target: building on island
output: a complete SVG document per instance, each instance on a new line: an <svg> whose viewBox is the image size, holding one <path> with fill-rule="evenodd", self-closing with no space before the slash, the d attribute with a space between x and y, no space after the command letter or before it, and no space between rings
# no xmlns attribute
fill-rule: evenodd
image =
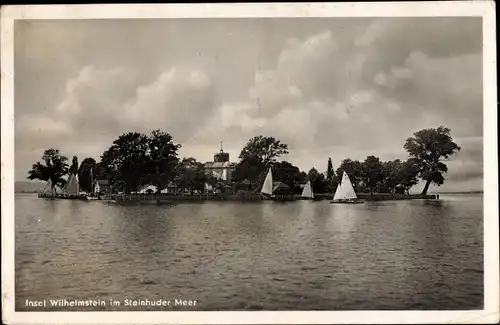
<svg viewBox="0 0 500 325"><path fill-rule="evenodd" d="M158 190L157 191L157 186L150 184L146 184L141 187L137 193L142 194L156 194ZM165 188L160 191L161 194L173 194L177 193L178 189L176 184L173 182L169 182Z"/></svg>
<svg viewBox="0 0 500 325"><path fill-rule="evenodd" d="M206 162L204 166L205 171L207 175L211 175L215 176L219 180L226 181L230 181L234 170L237 163L230 162L230 157L229 153L224 152L222 146L222 141L221 143L221 148L220 152L214 154L214 160L210 162Z"/></svg>
<svg viewBox="0 0 500 325"><path fill-rule="evenodd" d="M273 194L278 195L288 195L293 194L293 190L287 185L279 181L275 181L274 183L273 181Z"/></svg>
<svg viewBox="0 0 500 325"><path fill-rule="evenodd" d="M111 186L109 181L107 180L95 180L93 183L93 189L94 193L110 194L111 192Z"/></svg>

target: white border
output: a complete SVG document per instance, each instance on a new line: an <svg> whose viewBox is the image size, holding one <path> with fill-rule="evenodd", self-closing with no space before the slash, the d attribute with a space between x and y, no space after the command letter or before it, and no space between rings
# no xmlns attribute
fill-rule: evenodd
<svg viewBox="0 0 500 325"><path fill-rule="evenodd" d="M4 322L10 324L68 324L72 323L87 324L175 323L180 324L275 324L380 323L390 324L401 323L497 323L499 318L498 184L496 86L496 52L495 5L493 1L448 2L353 3L293 3L229 4L109 5L5 6L1 8L1 141L2 281L2 313ZM76 19L173 18L276 17L395 17L429 16L483 16L484 143L484 282L485 303L484 310L472 311L339 311L235 312L14 312L14 305L14 163L14 82L13 19Z"/></svg>

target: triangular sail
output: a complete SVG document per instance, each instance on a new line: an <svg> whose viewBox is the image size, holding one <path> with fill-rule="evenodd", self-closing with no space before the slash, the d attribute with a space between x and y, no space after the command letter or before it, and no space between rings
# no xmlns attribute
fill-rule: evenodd
<svg viewBox="0 0 500 325"><path fill-rule="evenodd" d="M261 191L262 194L272 195L273 191L273 185L272 172L270 168L267 174L263 185Z"/></svg>
<svg viewBox="0 0 500 325"><path fill-rule="evenodd" d="M341 183L338 186L334 196L333 200L341 200L356 199L357 197L351 182L347 173L343 172Z"/></svg>
<svg viewBox="0 0 500 325"><path fill-rule="evenodd" d="M314 198L314 195L312 191L311 183L312 182L308 181L304 188L301 196L305 198Z"/></svg>
<svg viewBox="0 0 500 325"><path fill-rule="evenodd" d="M74 187L76 190L76 195L79 195L80 191L80 186L78 176L76 173L74 180Z"/></svg>
<svg viewBox="0 0 500 325"><path fill-rule="evenodd" d="M69 195L79 195L79 186L77 178L75 175L71 174L67 182L66 187L66 193Z"/></svg>
<svg viewBox="0 0 500 325"><path fill-rule="evenodd" d="M100 193L100 187L98 182L96 180L94 188L94 193Z"/></svg>
<svg viewBox="0 0 500 325"><path fill-rule="evenodd" d="M52 192L52 181L49 179L46 184L42 191L43 194L51 194Z"/></svg>
<svg viewBox="0 0 500 325"><path fill-rule="evenodd" d="M68 195L71 195L71 191L73 180L73 176L74 175L70 174L67 180L64 188L64 192Z"/></svg>
<svg viewBox="0 0 500 325"><path fill-rule="evenodd" d="M71 182L72 175L70 174L64 185L63 190L64 193L67 193L68 186L70 185L70 180Z"/></svg>

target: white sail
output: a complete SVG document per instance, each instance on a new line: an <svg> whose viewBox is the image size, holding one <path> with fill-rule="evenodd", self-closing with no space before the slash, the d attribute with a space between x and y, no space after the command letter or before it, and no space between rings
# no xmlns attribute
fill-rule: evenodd
<svg viewBox="0 0 500 325"><path fill-rule="evenodd" d="M62 187L63 193L67 193L67 190L71 180L72 175L70 174L67 179L65 184L64 185L63 189Z"/></svg>
<svg viewBox="0 0 500 325"><path fill-rule="evenodd" d="M77 177L75 175L71 174L67 182L66 187L66 193L69 195L75 196L79 195L79 186Z"/></svg>
<svg viewBox="0 0 500 325"><path fill-rule="evenodd" d="M73 177L74 177L71 173L68 178L64 187L64 190L65 194L70 195L71 195L71 190L73 181Z"/></svg>
<svg viewBox="0 0 500 325"><path fill-rule="evenodd" d="M43 194L51 194L52 192L52 181L49 179L46 184L42 191Z"/></svg>
<svg viewBox="0 0 500 325"><path fill-rule="evenodd" d="M341 183L338 186L334 196L333 200L341 200L356 199L357 197L352 185L352 184L347 173L343 172Z"/></svg>
<svg viewBox="0 0 500 325"><path fill-rule="evenodd" d="M75 174L74 182L75 182L74 188L76 189L76 195L79 195L80 191L80 186L78 176L79 175Z"/></svg>
<svg viewBox="0 0 500 325"><path fill-rule="evenodd" d="M72 176L70 173L62 189L63 193L66 194L68 193L68 189L72 178Z"/></svg>
<svg viewBox="0 0 500 325"><path fill-rule="evenodd" d="M271 169L269 169L263 185L261 191L262 194L272 195L273 191L273 184L272 173Z"/></svg>
<svg viewBox="0 0 500 325"><path fill-rule="evenodd" d="M96 180L94 188L94 193L100 193L100 187L98 182Z"/></svg>
<svg viewBox="0 0 500 325"><path fill-rule="evenodd" d="M305 198L314 198L314 195L312 190L311 183L312 182L308 181L304 188L301 196Z"/></svg>

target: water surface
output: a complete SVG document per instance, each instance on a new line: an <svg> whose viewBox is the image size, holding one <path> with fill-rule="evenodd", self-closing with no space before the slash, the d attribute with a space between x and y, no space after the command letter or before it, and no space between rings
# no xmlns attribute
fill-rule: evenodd
<svg viewBox="0 0 500 325"><path fill-rule="evenodd" d="M16 194L15 239L16 310L335 310L400 310L481 309L483 305L483 195L442 196L442 202L414 201L368 202L357 206L303 201L282 203L270 202L223 202L183 203L170 206L118 206L101 202L38 199L36 195ZM55 307L35 308L26 306L26 300L69 299L100 299L107 302L106 307ZM176 299L197 300L196 306L178 307L124 307L124 299L172 300ZM122 302L121 307L110 307L109 298Z"/></svg>

